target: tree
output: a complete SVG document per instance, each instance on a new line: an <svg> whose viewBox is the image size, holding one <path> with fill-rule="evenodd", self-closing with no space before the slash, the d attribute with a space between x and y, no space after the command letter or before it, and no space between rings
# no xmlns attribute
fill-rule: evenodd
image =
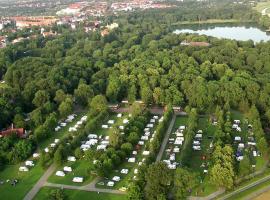
<svg viewBox="0 0 270 200"><path fill-rule="evenodd" d="M185 169L181 168L177 168L175 172L174 179L174 193L175 199L179 200L184 199L189 195L189 191L196 186L197 182L195 174Z"/></svg>
<svg viewBox="0 0 270 200"><path fill-rule="evenodd" d="M51 191L49 195L49 199L52 200L66 200L67 198L65 194L64 195L64 190L62 189L57 189L52 191Z"/></svg>
<svg viewBox="0 0 270 200"><path fill-rule="evenodd" d="M135 102L134 102L131 107L131 111L132 117L136 118L137 116L141 115L144 109L143 105L139 104L141 103Z"/></svg>
<svg viewBox="0 0 270 200"><path fill-rule="evenodd" d="M133 149L133 147L131 143L125 143L121 145L121 150L122 150L128 155L130 155Z"/></svg>
<svg viewBox="0 0 270 200"><path fill-rule="evenodd" d="M62 102L59 106L58 110L60 114L61 117L63 118L72 113L73 108L73 104L72 99L68 98L66 98L65 101Z"/></svg>
<svg viewBox="0 0 270 200"><path fill-rule="evenodd" d="M134 145L138 142L139 138L138 134L136 132L132 132L130 133L129 134L129 135L127 139L127 141L133 144Z"/></svg>
<svg viewBox="0 0 270 200"><path fill-rule="evenodd" d="M131 183L128 189L127 199L130 200L141 200L145 199L143 197L143 192L139 186L139 185L133 182L134 183Z"/></svg>
<svg viewBox="0 0 270 200"><path fill-rule="evenodd" d="M50 98L48 93L44 90L40 90L34 94L36 95L35 96L33 100L33 104L37 107L40 107L44 105L49 99Z"/></svg>
<svg viewBox="0 0 270 200"><path fill-rule="evenodd" d="M90 102L90 108L93 113L98 113L104 111L108 109L107 105L107 101L105 97L101 95L98 95L94 97Z"/></svg>
<svg viewBox="0 0 270 200"><path fill-rule="evenodd" d="M67 96L66 96L65 92L61 89L60 89L58 90L57 90L55 94L54 101L58 104L59 104L65 100Z"/></svg>
<svg viewBox="0 0 270 200"><path fill-rule="evenodd" d="M20 128L25 128L26 126L24 119L24 117L22 115L18 114L17 113L14 117L13 123L15 124L15 127Z"/></svg>
<svg viewBox="0 0 270 200"><path fill-rule="evenodd" d="M122 140L120 132L117 128L113 127L110 131L109 136L109 142L111 146L115 148L119 147L120 143L121 145Z"/></svg>
<svg viewBox="0 0 270 200"><path fill-rule="evenodd" d="M60 145L57 149L54 154L54 162L59 166L61 166L63 164L64 158L64 150L62 145Z"/></svg>
<svg viewBox="0 0 270 200"><path fill-rule="evenodd" d="M239 167L239 175L242 176L248 175L251 171L251 165L250 160L247 154L241 162L240 160Z"/></svg>
<svg viewBox="0 0 270 200"><path fill-rule="evenodd" d="M146 199L152 200L156 199L161 195L166 195L168 191L168 185L170 184L171 180L171 175L170 171L165 163L161 162L156 163L152 164L151 164L147 170L145 177L146 181L146 185L144 190Z"/></svg>
<svg viewBox="0 0 270 200"><path fill-rule="evenodd" d="M85 106L87 106L88 101L92 99L91 98L95 95L94 94L93 90L89 85L83 83L79 84L78 88L74 91L74 95L77 102L82 105Z"/></svg>

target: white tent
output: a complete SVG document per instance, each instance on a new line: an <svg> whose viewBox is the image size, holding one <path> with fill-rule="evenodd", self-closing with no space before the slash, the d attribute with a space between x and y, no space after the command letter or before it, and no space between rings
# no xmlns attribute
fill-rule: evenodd
<svg viewBox="0 0 270 200"><path fill-rule="evenodd" d="M155 115L154 117L153 115L153 119L158 119L159 117Z"/></svg>
<svg viewBox="0 0 270 200"><path fill-rule="evenodd" d="M22 167L19 167L19 171L22 172L28 172L30 170L26 167L24 166L20 166Z"/></svg>
<svg viewBox="0 0 270 200"><path fill-rule="evenodd" d="M235 136L235 139L233 140L237 141L241 141L241 137L239 136Z"/></svg>
<svg viewBox="0 0 270 200"><path fill-rule="evenodd" d="M109 181L107 184L107 186L112 187L114 186L114 182L113 181Z"/></svg>
<svg viewBox="0 0 270 200"><path fill-rule="evenodd" d="M150 151L143 151L142 155L147 156L150 154Z"/></svg>
<svg viewBox="0 0 270 200"><path fill-rule="evenodd" d="M116 117L121 118L122 116L122 114L120 113L116 115L118 116Z"/></svg>
<svg viewBox="0 0 270 200"><path fill-rule="evenodd" d="M72 168L67 166L66 165L63 169L64 172L72 172Z"/></svg>
<svg viewBox="0 0 270 200"><path fill-rule="evenodd" d="M41 155L38 153L34 153L33 156L33 158L37 158Z"/></svg>
<svg viewBox="0 0 270 200"><path fill-rule="evenodd" d="M57 176L64 177L65 175L66 174L62 171L57 171L55 175Z"/></svg>
<svg viewBox="0 0 270 200"><path fill-rule="evenodd" d="M128 161L130 163L135 163L136 159L137 158L129 158Z"/></svg>
<svg viewBox="0 0 270 200"><path fill-rule="evenodd" d="M116 122L114 120L110 120L109 119L108 124L114 124Z"/></svg>
<svg viewBox="0 0 270 200"><path fill-rule="evenodd" d="M56 139L55 138L54 143L58 144L56 143L59 143L60 139Z"/></svg>
<svg viewBox="0 0 270 200"><path fill-rule="evenodd" d="M73 162L77 161L75 160L77 159L73 156L68 156L67 160Z"/></svg>
<svg viewBox="0 0 270 200"><path fill-rule="evenodd" d="M144 141L139 141L138 144L140 145L144 145Z"/></svg>
<svg viewBox="0 0 270 200"><path fill-rule="evenodd" d="M136 169L138 168L134 169L134 174L137 174L138 173L138 169Z"/></svg>
<svg viewBox="0 0 270 200"><path fill-rule="evenodd" d="M74 177L72 181L76 183L82 183L83 181L83 177Z"/></svg>
<svg viewBox="0 0 270 200"><path fill-rule="evenodd" d="M130 121L128 119L124 119L123 122L125 124L126 124Z"/></svg>
<svg viewBox="0 0 270 200"><path fill-rule="evenodd" d="M99 137L95 134L89 134L88 137L90 139L97 139Z"/></svg>
<svg viewBox="0 0 270 200"><path fill-rule="evenodd" d="M108 129L110 127L107 125L102 125L103 130L104 129Z"/></svg>
<svg viewBox="0 0 270 200"><path fill-rule="evenodd" d="M25 165L28 166L32 166L30 167L34 166L34 165L33 161L27 160L29 161L25 161Z"/></svg>
<svg viewBox="0 0 270 200"><path fill-rule="evenodd" d="M120 181L121 178L119 176L115 176L111 179L116 182Z"/></svg>
<svg viewBox="0 0 270 200"><path fill-rule="evenodd" d="M128 174L129 170L127 169L122 169L120 173L123 174Z"/></svg>

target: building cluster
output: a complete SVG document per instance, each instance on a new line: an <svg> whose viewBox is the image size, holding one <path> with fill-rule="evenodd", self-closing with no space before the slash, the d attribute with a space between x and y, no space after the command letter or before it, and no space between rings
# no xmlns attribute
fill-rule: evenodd
<svg viewBox="0 0 270 200"><path fill-rule="evenodd" d="M17 16L13 17L10 17L10 21L11 20L15 22L17 28L23 28L35 26L49 26L53 24L57 21L57 18L53 16L34 16L29 17L23 16Z"/></svg>
<svg viewBox="0 0 270 200"><path fill-rule="evenodd" d="M126 12L141 9L141 10L150 9L160 9L174 7L174 5L167 4L163 3L155 3L154 1L148 0L132 0L130 1L118 2L112 3L111 7L109 8L114 12L124 11Z"/></svg>

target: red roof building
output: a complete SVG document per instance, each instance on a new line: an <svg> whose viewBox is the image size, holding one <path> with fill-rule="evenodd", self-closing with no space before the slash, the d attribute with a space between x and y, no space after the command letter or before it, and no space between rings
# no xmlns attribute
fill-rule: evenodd
<svg viewBox="0 0 270 200"><path fill-rule="evenodd" d="M11 135L12 133L16 133L19 137L23 137L25 132L23 128L18 128L12 129L13 128L9 129L8 129L0 132L0 137L3 137Z"/></svg>

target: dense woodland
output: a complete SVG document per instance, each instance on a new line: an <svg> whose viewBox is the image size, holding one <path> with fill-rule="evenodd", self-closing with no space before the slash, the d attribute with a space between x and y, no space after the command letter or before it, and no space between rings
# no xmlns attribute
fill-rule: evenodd
<svg viewBox="0 0 270 200"><path fill-rule="evenodd" d="M118 22L120 27L114 30L107 36L101 37L100 32L85 33L82 28L72 32L66 27L53 26L51 30L59 32L60 36L48 38L38 37L0 50L0 77L7 83L0 85L0 128L6 128L13 122L16 127L22 127L32 131L28 139L19 141L16 136L8 137L0 140L0 162L2 166L8 163L17 163L27 158L41 141L50 136L58 121L80 107L89 108L89 115L91 119L86 125L85 130L74 139L68 136L64 139L72 144L70 149L60 145L53 155L42 155L42 161L45 166L52 156L59 165L68 152L75 150L79 142L89 131L93 130L108 116L107 103L117 103L126 98L131 104L139 98L147 105L173 105L185 107L190 115L190 139L194 133L198 114L214 113L221 123L217 134L216 141L218 145L216 156L213 160L213 168L228 170L224 174L232 173L228 182L224 183L213 176L213 180L221 186L227 185L231 187L233 183L233 166L232 149L226 145L231 139L229 133L230 109L235 109L245 113L249 113L249 119L253 124L256 138L260 143L260 151L264 153L267 148L266 138L264 132L270 124L270 59L268 55L270 51L270 42L255 44L251 41L243 42L186 34L177 35L172 33L175 27L171 24L183 21L193 21L209 19L226 19L255 20L259 23L267 23L255 13L245 6L234 6L226 8L220 5L210 9L203 7L195 7L195 3L182 8L162 11L141 12L132 14L106 18L104 22ZM180 191L176 189L184 184L190 184L186 188L192 187L196 182L181 181L176 177L186 177L182 180L192 180L193 174L184 169L177 170L173 180L164 164L152 165L145 171L149 176L142 174L141 182L134 185L130 199L162 199L169 189L180 199L187 194L186 190ZM93 152L88 152L89 161L99 157L96 169L101 176L105 176L114 168L129 154L139 138L139 134L150 116L146 111L135 114L127 130L129 134L127 138L120 137L118 131L112 131L111 149L104 153L93 156ZM211 47L201 47L181 46L180 43L185 40L210 42ZM162 124L158 139L151 148L152 152L157 152L166 124ZM163 184L172 181L176 188L169 188L167 184ZM161 175L158 180L150 175L154 173ZM171 114L169 110L166 119L170 119ZM224 161L229 163L225 166L221 166ZM81 154L77 149L78 158ZM155 187L160 184L160 188Z"/></svg>

